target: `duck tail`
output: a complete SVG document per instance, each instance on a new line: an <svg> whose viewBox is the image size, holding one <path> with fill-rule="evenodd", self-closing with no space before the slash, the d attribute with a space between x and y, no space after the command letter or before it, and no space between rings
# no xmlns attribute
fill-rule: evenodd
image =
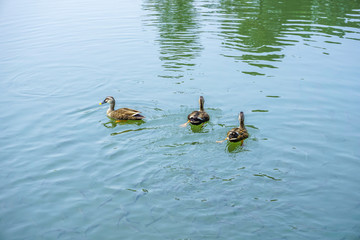
<svg viewBox="0 0 360 240"><path fill-rule="evenodd" d="M132 116L138 120L144 119L146 117L138 113L137 113Z"/></svg>

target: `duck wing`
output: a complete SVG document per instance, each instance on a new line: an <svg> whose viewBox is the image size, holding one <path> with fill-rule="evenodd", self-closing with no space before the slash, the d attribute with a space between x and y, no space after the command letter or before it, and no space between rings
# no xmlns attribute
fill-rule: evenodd
<svg viewBox="0 0 360 240"><path fill-rule="evenodd" d="M139 113L140 113L142 112L133 109L127 108L121 108L114 111L117 112L128 114L131 115Z"/></svg>
<svg viewBox="0 0 360 240"><path fill-rule="evenodd" d="M234 128L229 131L227 136L228 136L229 141L234 142L240 141L245 139L249 136L247 131L245 130L247 129L236 128Z"/></svg>
<svg viewBox="0 0 360 240"><path fill-rule="evenodd" d="M133 109L127 108L120 108L110 113L110 117L121 120L140 120L146 117L140 114L142 112Z"/></svg>

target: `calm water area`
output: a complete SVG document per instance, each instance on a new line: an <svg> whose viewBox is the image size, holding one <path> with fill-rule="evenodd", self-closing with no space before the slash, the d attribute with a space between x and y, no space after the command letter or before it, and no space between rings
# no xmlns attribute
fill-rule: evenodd
<svg viewBox="0 0 360 240"><path fill-rule="evenodd" d="M266 240L291 239L360 240L360 0L103 0L2 0L0 6L0 240L35 239L239 239ZM126 107L139 110L146 118L142 121L116 122L106 116L108 105L98 105L107 96L112 96L117 100L115 108ZM225 139L228 130L238 126L238 113L245 112L245 124L250 135L243 144L215 141ZM190 112L199 108L198 101L200 95L205 97L205 108L211 119L202 126L181 127Z"/></svg>

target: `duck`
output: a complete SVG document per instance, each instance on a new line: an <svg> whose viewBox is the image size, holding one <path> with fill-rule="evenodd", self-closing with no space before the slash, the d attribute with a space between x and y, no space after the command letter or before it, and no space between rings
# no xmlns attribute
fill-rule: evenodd
<svg viewBox="0 0 360 240"><path fill-rule="evenodd" d="M193 125L199 125L208 121L209 121L210 118L208 114L204 110L204 103L205 101L203 96L200 96L199 98L199 102L200 108L198 111L194 111L188 115L188 121L180 126L185 127L186 127L188 123L191 123Z"/></svg>
<svg viewBox="0 0 360 240"><path fill-rule="evenodd" d="M105 104L107 103L110 105L108 110L107 111L107 116L113 119L118 120L141 120L145 118L144 116L140 114L142 112L133 109L127 108L122 108L115 110L115 101L114 97L110 96L109 96L105 98L104 101L99 103L99 105Z"/></svg>
<svg viewBox="0 0 360 240"><path fill-rule="evenodd" d="M216 141L221 143L222 142L228 140L231 142L239 142L240 140L240 145L242 146L245 139L249 137L249 135L246 128L244 123L245 117L243 112L240 112L239 117L240 126L237 128L233 128L227 133L227 137L223 140L221 141Z"/></svg>

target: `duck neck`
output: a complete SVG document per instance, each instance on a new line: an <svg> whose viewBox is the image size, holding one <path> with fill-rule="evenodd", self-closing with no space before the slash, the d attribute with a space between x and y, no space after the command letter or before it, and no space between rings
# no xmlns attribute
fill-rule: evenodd
<svg viewBox="0 0 360 240"><path fill-rule="evenodd" d="M204 111L204 103L201 99L199 102L200 107L200 111Z"/></svg>
<svg viewBox="0 0 360 240"><path fill-rule="evenodd" d="M240 128L244 129L245 128L244 119L244 115L242 111L240 114L239 121L240 119Z"/></svg>
<svg viewBox="0 0 360 240"><path fill-rule="evenodd" d="M109 104L109 107L108 112L110 112L114 111L115 106L115 102L113 102Z"/></svg>

